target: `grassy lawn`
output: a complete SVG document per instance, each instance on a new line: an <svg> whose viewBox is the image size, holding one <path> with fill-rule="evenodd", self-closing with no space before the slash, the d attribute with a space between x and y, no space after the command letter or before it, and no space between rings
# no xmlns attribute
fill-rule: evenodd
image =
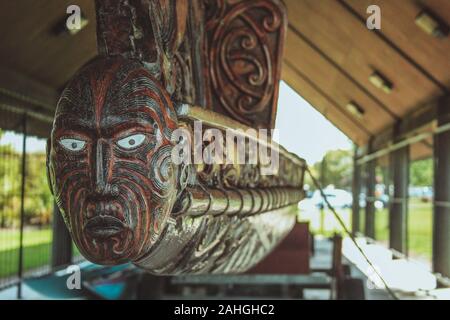
<svg viewBox="0 0 450 320"><path fill-rule="evenodd" d="M408 225L407 234L408 239L409 251L410 256L417 257L430 261L432 254L432 202L424 203L417 199L409 199ZM309 221L312 232L329 236L336 232L342 233L343 230L330 210L325 210L322 212L319 210L301 210L299 216L302 221ZM389 221L388 208L384 209L377 209L375 216L375 234L376 240L387 244L389 239ZM338 212L345 223L347 228L351 229L351 209L338 210ZM361 209L360 216L360 230L364 230L364 209Z"/></svg>
<svg viewBox="0 0 450 320"><path fill-rule="evenodd" d="M387 244L389 240L389 210L388 208L384 208L382 209L376 209L375 214L375 239L383 243Z"/></svg>
<svg viewBox="0 0 450 320"><path fill-rule="evenodd" d="M24 272L32 269L50 264L51 254L52 231L50 227L39 229L25 229L23 242L24 244ZM16 275L18 271L19 255L19 230L13 229L0 229L0 279L6 277ZM72 247L74 257L79 256L80 253L74 244Z"/></svg>
<svg viewBox="0 0 450 320"><path fill-rule="evenodd" d="M31 246L39 244L50 243L52 236L52 232L51 228L47 227L42 229L24 229L24 238L23 240L24 246ZM19 229L0 229L0 252L5 251L10 249L14 249L19 247Z"/></svg>
<svg viewBox="0 0 450 320"><path fill-rule="evenodd" d="M410 256L417 257L431 261L432 255L432 202L422 202L417 199L410 199L408 204L409 208L407 226L407 238L409 253ZM389 239L389 220L388 209L376 210L375 233L376 239L384 243L388 243Z"/></svg>
<svg viewBox="0 0 450 320"><path fill-rule="evenodd" d="M39 267L50 263L50 258L52 234L51 228L38 229L24 229L24 253L24 271ZM0 232L0 278L10 276L17 274L19 259L19 230L8 230L2 229Z"/></svg>
<svg viewBox="0 0 450 320"><path fill-rule="evenodd" d="M317 234L321 234L327 236L332 236L335 232L339 233L343 233L343 229L335 217L333 213L329 210L321 210L316 209L312 210L300 210L299 217L300 221L309 221L310 225L310 229L313 233ZM342 209L337 211L344 222L346 226L350 231L351 228L351 209Z"/></svg>
<svg viewBox="0 0 450 320"><path fill-rule="evenodd" d="M432 257L432 203L430 202L426 203L411 199L409 202L408 231L409 254L412 256L418 256L426 259L430 261Z"/></svg>
<svg viewBox="0 0 450 320"><path fill-rule="evenodd" d="M431 260L432 236L432 204L421 202L412 198L409 202L408 235L409 251L410 255L419 257ZM50 258L52 235L51 227L41 229L25 229L24 234L24 271L28 270L41 266L46 265L50 263ZM0 229L0 278L17 274L19 254L19 231ZM315 233L329 236L336 232L343 232L342 228L330 210L319 211L318 209L313 211L300 211L300 219L309 221L311 230ZM375 231L377 240L384 242L388 241L388 209L376 210ZM338 210L348 229L351 229L351 209ZM364 231L364 217L363 210L361 210L360 220L361 226ZM77 248L73 245L73 256L79 255Z"/></svg>

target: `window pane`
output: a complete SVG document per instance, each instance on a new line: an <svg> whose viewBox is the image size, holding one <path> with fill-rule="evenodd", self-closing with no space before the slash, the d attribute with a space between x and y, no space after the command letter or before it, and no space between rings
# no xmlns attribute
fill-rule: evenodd
<svg viewBox="0 0 450 320"><path fill-rule="evenodd" d="M409 206L408 225L408 252L411 257L424 261L427 265L431 265L432 249L432 214L433 210L432 206L433 198L433 163L432 158L411 161L410 168ZM411 149L414 153L415 148Z"/></svg>

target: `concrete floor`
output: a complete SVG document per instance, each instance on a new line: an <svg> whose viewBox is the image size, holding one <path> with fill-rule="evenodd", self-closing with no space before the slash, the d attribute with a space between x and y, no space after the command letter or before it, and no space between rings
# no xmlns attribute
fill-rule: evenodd
<svg viewBox="0 0 450 320"><path fill-rule="evenodd" d="M367 271L362 270L360 261L355 255L355 249L351 247L352 244L346 239L343 246L344 258L344 263L349 265L350 269L350 273L352 277L362 279L364 284L365 296L367 300L384 300L392 298L385 289L375 288L367 275ZM311 269L330 269L332 262L332 243L329 239L316 236L315 241L315 253L310 262ZM427 290L419 290L415 292L398 290L394 290L400 299L450 299L450 289L433 289ZM304 289L304 298L314 300L326 300L330 299L331 290ZM25 283L22 287L22 293L23 299L52 299L52 297L47 296L34 290ZM8 300L17 298L17 286L12 286L0 292L0 300ZM383 255L371 255L372 262L376 265L382 264L377 260L385 258ZM365 248L369 253L376 250L381 251L384 249L376 248L377 244L372 244L370 248ZM389 274L389 278L395 278L396 275ZM73 297L76 299L83 299L83 297ZM394 270L389 271L394 272Z"/></svg>

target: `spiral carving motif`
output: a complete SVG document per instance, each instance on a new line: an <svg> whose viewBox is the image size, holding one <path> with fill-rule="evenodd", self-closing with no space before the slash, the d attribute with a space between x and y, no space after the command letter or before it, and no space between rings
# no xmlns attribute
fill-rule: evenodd
<svg viewBox="0 0 450 320"><path fill-rule="evenodd" d="M281 53L286 25L285 10L280 0L96 0L98 45L100 56L81 69L67 85L58 103L52 136L49 141L47 158L48 174L55 199L75 243L86 258L94 262L107 265L131 262L143 269L156 274L207 273L236 273L245 271L265 256L291 230L296 218L295 205L302 197L304 162L282 150L278 157L270 157L270 164L279 167L274 175L266 175L265 159L241 161L239 155L244 154L246 159L253 159L256 138L242 139L245 135L235 138L245 144L243 149L228 144L218 136L226 136L225 131L240 126L227 117L251 125L249 129L273 127L281 63ZM182 154L195 158L196 143L194 125L197 120L206 122L211 134L202 135L198 145L203 162L178 163L170 154L180 146L191 142L192 149L183 149ZM183 127L189 135L183 143L173 134ZM279 155L275 144L261 143L271 150L270 155Z"/></svg>
<svg viewBox="0 0 450 320"><path fill-rule="evenodd" d="M206 28L209 38L209 72L213 93L213 100L217 101L222 109L235 119L243 123L260 127L273 127L275 105L277 98L277 91L280 74L280 57L284 34L284 13L278 1L258 0L260 1L205 1L208 9L206 16L207 21Z"/></svg>

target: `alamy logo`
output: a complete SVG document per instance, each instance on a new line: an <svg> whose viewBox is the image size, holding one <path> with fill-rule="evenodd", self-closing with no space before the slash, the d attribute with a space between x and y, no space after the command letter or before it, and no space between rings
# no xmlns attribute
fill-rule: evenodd
<svg viewBox="0 0 450 320"><path fill-rule="evenodd" d="M369 16L366 21L366 25L369 30L380 30L381 28L381 8L377 5L370 5L369 7L368 5L366 12Z"/></svg>
<svg viewBox="0 0 450 320"><path fill-rule="evenodd" d="M69 265L66 270L66 274L70 274L66 281L66 285L69 290L73 290L75 289L80 290L81 288L81 271L79 266L77 265Z"/></svg>
<svg viewBox="0 0 450 320"><path fill-rule="evenodd" d="M71 5L67 7L66 13L71 15L67 18L66 22L66 26L68 30L80 30L82 26L81 19L81 10L79 6L77 5Z"/></svg>
<svg viewBox="0 0 450 320"><path fill-rule="evenodd" d="M186 128L179 128L174 131L172 135L172 139L175 143L171 156L174 164L178 165L182 163L188 165L193 164L219 165L226 164L245 164L260 165L260 175L272 175L278 173L279 163L279 149L277 144L272 144L271 139L277 140L278 136L278 130L273 129L270 134L268 129L257 129L250 128L246 130L238 129L226 129L225 132L221 130L210 128L203 130L202 121L194 121L194 125L193 136Z"/></svg>

